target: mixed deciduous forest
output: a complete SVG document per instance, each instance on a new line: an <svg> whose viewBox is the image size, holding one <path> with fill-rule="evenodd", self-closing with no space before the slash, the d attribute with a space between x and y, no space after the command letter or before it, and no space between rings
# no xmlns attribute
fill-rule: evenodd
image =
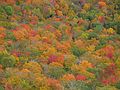
<svg viewBox="0 0 120 90"><path fill-rule="evenodd" d="M120 0L0 0L0 90L120 90Z"/></svg>

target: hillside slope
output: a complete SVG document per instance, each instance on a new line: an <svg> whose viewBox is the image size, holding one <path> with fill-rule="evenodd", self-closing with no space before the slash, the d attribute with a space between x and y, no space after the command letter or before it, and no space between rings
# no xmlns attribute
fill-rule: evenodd
<svg viewBox="0 0 120 90"><path fill-rule="evenodd" d="M0 90L119 90L120 88L120 0L0 0Z"/></svg>

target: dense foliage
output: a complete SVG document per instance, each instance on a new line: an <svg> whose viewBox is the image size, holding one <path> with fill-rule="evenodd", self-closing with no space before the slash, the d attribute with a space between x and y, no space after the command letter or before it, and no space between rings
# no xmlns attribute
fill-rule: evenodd
<svg viewBox="0 0 120 90"><path fill-rule="evenodd" d="M0 90L120 90L120 0L0 0Z"/></svg>

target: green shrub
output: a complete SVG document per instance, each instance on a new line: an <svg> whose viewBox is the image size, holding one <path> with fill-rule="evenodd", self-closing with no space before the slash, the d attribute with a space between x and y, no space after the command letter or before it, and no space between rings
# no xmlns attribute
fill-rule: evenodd
<svg viewBox="0 0 120 90"><path fill-rule="evenodd" d="M13 33L14 32L8 31L7 30L5 40L11 40L15 41L16 39Z"/></svg>
<svg viewBox="0 0 120 90"><path fill-rule="evenodd" d="M8 14L6 15L13 15L14 11L12 6L7 6L4 8L6 13Z"/></svg>
<svg viewBox="0 0 120 90"><path fill-rule="evenodd" d="M98 40L98 34L95 32L90 32L89 35L88 39L97 38Z"/></svg>
<svg viewBox="0 0 120 90"><path fill-rule="evenodd" d="M120 82L119 82L114 86L118 89L120 89Z"/></svg>
<svg viewBox="0 0 120 90"><path fill-rule="evenodd" d="M96 14L95 10L91 10L87 12L83 17L85 17L85 18L90 20L90 21L95 18L95 14Z"/></svg>
<svg viewBox="0 0 120 90"><path fill-rule="evenodd" d="M79 47L75 46L74 45L71 49L71 51L73 54L74 55L78 57L82 55L86 52L84 49L80 49Z"/></svg>
<svg viewBox="0 0 120 90"><path fill-rule="evenodd" d="M95 27L94 28L95 31L98 32L102 31L103 27L103 25L99 23L96 23Z"/></svg>
<svg viewBox="0 0 120 90"><path fill-rule="evenodd" d="M4 53L0 53L0 63L4 68L8 67L12 67L15 66L16 62L15 58L7 53L7 51L2 52Z"/></svg>
<svg viewBox="0 0 120 90"><path fill-rule="evenodd" d="M0 86L0 90L6 90L1 86Z"/></svg>
<svg viewBox="0 0 120 90"><path fill-rule="evenodd" d="M107 44L107 40L105 39L101 39L100 38L99 43L96 47L96 50L100 49L106 45Z"/></svg>

